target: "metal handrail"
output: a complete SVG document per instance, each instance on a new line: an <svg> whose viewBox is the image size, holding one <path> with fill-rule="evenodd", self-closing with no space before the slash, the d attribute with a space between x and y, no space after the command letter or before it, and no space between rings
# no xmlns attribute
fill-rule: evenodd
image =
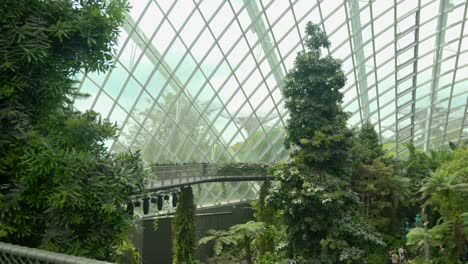
<svg viewBox="0 0 468 264"><path fill-rule="evenodd" d="M155 192L169 189L178 188L185 186L189 186L194 185L206 183L217 182L234 182L257 181L270 181L274 179L274 176L262 175L261 176L255 175L244 175L242 176L212 176L208 178L200 179L193 178L191 181L180 182L161 185L162 186L152 187L148 188L147 191L151 192Z"/></svg>
<svg viewBox="0 0 468 264"><path fill-rule="evenodd" d="M109 262L100 261L81 257L73 256L34 248L30 248L11 244L2 242L0 242L0 263L8 263L15 264L13 263L24 264L68 264L112 264Z"/></svg>

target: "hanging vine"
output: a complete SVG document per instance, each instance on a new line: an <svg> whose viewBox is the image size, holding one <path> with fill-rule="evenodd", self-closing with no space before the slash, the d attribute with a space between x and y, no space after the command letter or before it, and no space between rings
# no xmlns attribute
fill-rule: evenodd
<svg viewBox="0 0 468 264"><path fill-rule="evenodd" d="M188 264L194 263L195 237L195 212L196 206L195 206L193 193L191 187L182 187L179 197L179 202L172 223L173 247L173 263L177 264L181 263Z"/></svg>

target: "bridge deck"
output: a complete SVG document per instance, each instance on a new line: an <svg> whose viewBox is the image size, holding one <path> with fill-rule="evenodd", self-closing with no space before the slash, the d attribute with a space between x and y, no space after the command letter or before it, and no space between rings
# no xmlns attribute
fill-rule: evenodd
<svg viewBox="0 0 468 264"><path fill-rule="evenodd" d="M205 183L216 182L228 182L251 181L268 181L273 179L273 176L269 176L263 175L265 176L253 175L245 175L241 176L205 176L191 177L175 178L156 180L151 181L151 187L148 188L148 191L158 191L185 186Z"/></svg>
<svg viewBox="0 0 468 264"><path fill-rule="evenodd" d="M185 186L213 182L228 182L251 181L259 181L272 180L274 176L264 175L266 173L253 173L246 170L245 175L230 175L233 174L219 169L217 164L200 163L198 164L152 166L152 172L156 175L156 179L152 180L148 188L149 191L158 191Z"/></svg>

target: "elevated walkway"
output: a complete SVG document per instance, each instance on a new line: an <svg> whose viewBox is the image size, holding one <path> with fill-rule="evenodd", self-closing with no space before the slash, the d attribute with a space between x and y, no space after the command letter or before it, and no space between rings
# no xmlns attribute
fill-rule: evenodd
<svg viewBox="0 0 468 264"><path fill-rule="evenodd" d="M231 163L221 164L199 163L192 164L183 164L157 165L151 166L151 171L156 177L149 182L146 189L147 193L133 197L134 209L134 213L141 218L152 218L173 213L176 207L178 196L179 188L192 185L193 189L195 203L198 209L205 208L215 208L228 205L248 202L256 200L263 181L269 181L274 179L273 175L268 175L268 169L269 165L265 164L251 163Z"/></svg>
<svg viewBox="0 0 468 264"><path fill-rule="evenodd" d="M263 171L259 170L245 169L244 171L238 170L229 170L217 164L201 163L195 164L169 165L160 165L152 167L152 172L156 175L156 179L151 181L147 191L156 192L180 187L206 183L221 182L235 182L258 181L268 181L273 179L273 176L267 174Z"/></svg>

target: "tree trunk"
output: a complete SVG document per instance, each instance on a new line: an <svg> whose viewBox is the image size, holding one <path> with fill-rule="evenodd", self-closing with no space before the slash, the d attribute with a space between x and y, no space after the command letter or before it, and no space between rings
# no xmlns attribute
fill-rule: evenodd
<svg viewBox="0 0 468 264"><path fill-rule="evenodd" d="M455 250L456 252L456 256L461 259L463 256L463 246L464 242L463 231L463 225L460 221L460 219L458 219L454 222L453 229L453 233L456 246Z"/></svg>
<svg viewBox="0 0 468 264"><path fill-rule="evenodd" d="M252 264L252 259L250 247L250 240L248 236L246 235L244 235L244 239L245 247L246 258L247 264Z"/></svg>

